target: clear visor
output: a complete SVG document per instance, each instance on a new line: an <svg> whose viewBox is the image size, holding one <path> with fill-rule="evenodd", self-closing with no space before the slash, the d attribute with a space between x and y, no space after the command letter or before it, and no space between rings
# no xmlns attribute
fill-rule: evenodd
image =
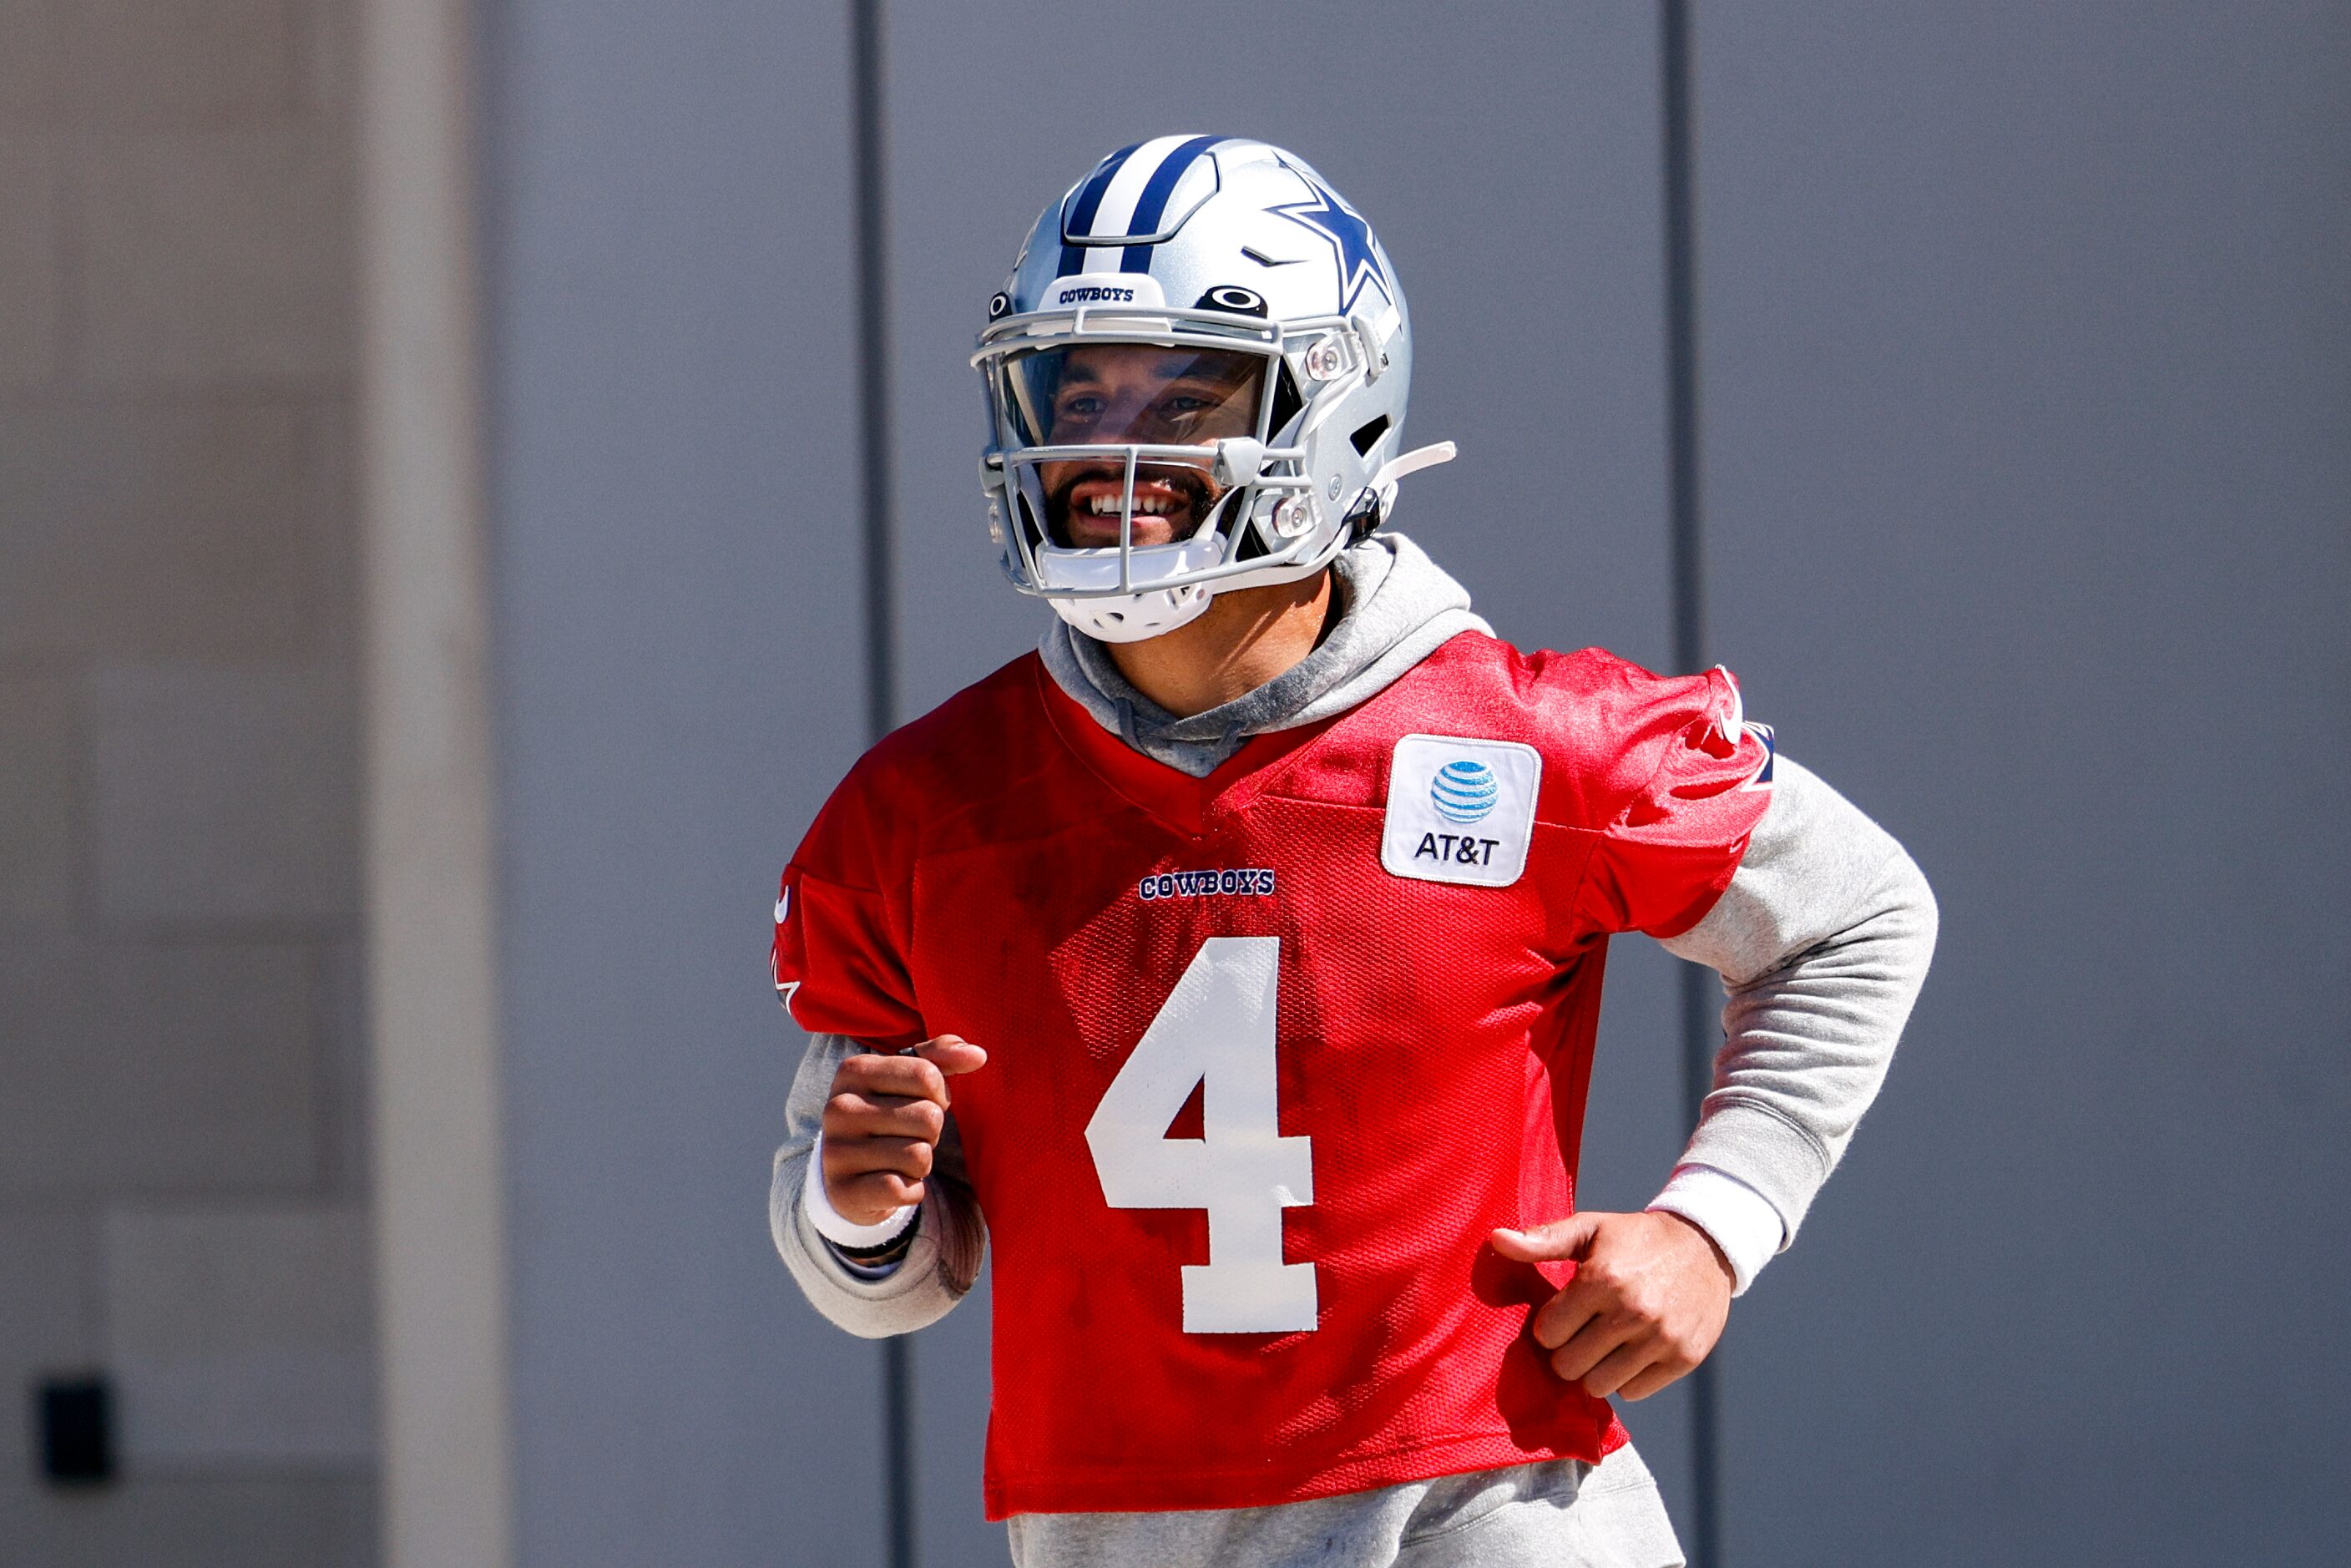
<svg viewBox="0 0 2351 1568"><path fill-rule="evenodd" d="M1059 346L1025 350L1008 357L1005 367L1006 390L1016 432L1024 445L1142 444L1207 445L1221 438L1257 437L1270 361L1261 352L1115 342Z"/></svg>

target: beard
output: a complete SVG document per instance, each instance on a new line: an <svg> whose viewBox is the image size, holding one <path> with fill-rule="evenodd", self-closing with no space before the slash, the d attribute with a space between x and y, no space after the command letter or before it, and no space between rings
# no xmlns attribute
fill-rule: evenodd
<svg viewBox="0 0 2351 1568"><path fill-rule="evenodd" d="M1134 478L1138 490L1148 482L1158 481L1176 492L1180 508L1164 515L1172 526L1174 541L1189 538L1196 532L1224 492L1201 471L1183 465L1138 465ZM1080 465L1046 493L1047 522L1054 542L1064 548L1074 548L1071 523L1071 495L1077 486L1090 480L1106 479L1123 485L1124 469L1123 465ZM1103 522L1114 525L1119 514L1115 511L1098 515ZM1146 515L1138 510L1135 515L1139 524Z"/></svg>

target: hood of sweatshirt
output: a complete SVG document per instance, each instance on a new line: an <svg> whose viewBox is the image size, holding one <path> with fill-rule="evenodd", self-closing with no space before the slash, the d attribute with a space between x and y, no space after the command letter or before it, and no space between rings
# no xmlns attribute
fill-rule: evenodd
<svg viewBox="0 0 2351 1568"><path fill-rule="evenodd" d="M1144 755L1193 777L1203 777L1235 754L1249 737L1321 720L1370 699L1462 630L1492 631L1471 609L1469 593L1406 537L1383 532L1348 548L1332 563L1343 612L1330 633L1305 659L1272 681L1225 705L1186 718L1170 714L1126 682L1102 644L1056 618L1040 644L1040 656L1056 683L1106 728Z"/></svg>

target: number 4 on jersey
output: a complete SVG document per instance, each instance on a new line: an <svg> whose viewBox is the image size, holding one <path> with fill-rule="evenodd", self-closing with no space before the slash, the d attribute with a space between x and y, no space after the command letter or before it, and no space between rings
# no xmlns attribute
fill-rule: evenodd
<svg viewBox="0 0 2351 1568"><path fill-rule="evenodd" d="M1117 1208L1199 1208L1207 1211L1209 1262L1182 1267L1183 1327L1186 1333L1289 1333L1316 1328L1318 1300L1313 1264L1283 1264L1281 1209L1313 1202L1311 1138L1279 1135L1275 1032L1279 937L1208 937L1199 949L1102 1098L1085 1132L1107 1202ZM1169 1138L1165 1131L1197 1086L1202 1088L1205 1137Z"/></svg>

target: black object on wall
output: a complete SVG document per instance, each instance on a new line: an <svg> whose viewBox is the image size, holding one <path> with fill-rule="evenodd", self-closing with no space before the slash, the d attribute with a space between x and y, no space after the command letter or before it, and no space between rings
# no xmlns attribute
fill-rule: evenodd
<svg viewBox="0 0 2351 1568"><path fill-rule="evenodd" d="M112 1394L110 1381L100 1374L43 1378L34 1389L43 1478L54 1487L85 1487L109 1484L116 1476Z"/></svg>

